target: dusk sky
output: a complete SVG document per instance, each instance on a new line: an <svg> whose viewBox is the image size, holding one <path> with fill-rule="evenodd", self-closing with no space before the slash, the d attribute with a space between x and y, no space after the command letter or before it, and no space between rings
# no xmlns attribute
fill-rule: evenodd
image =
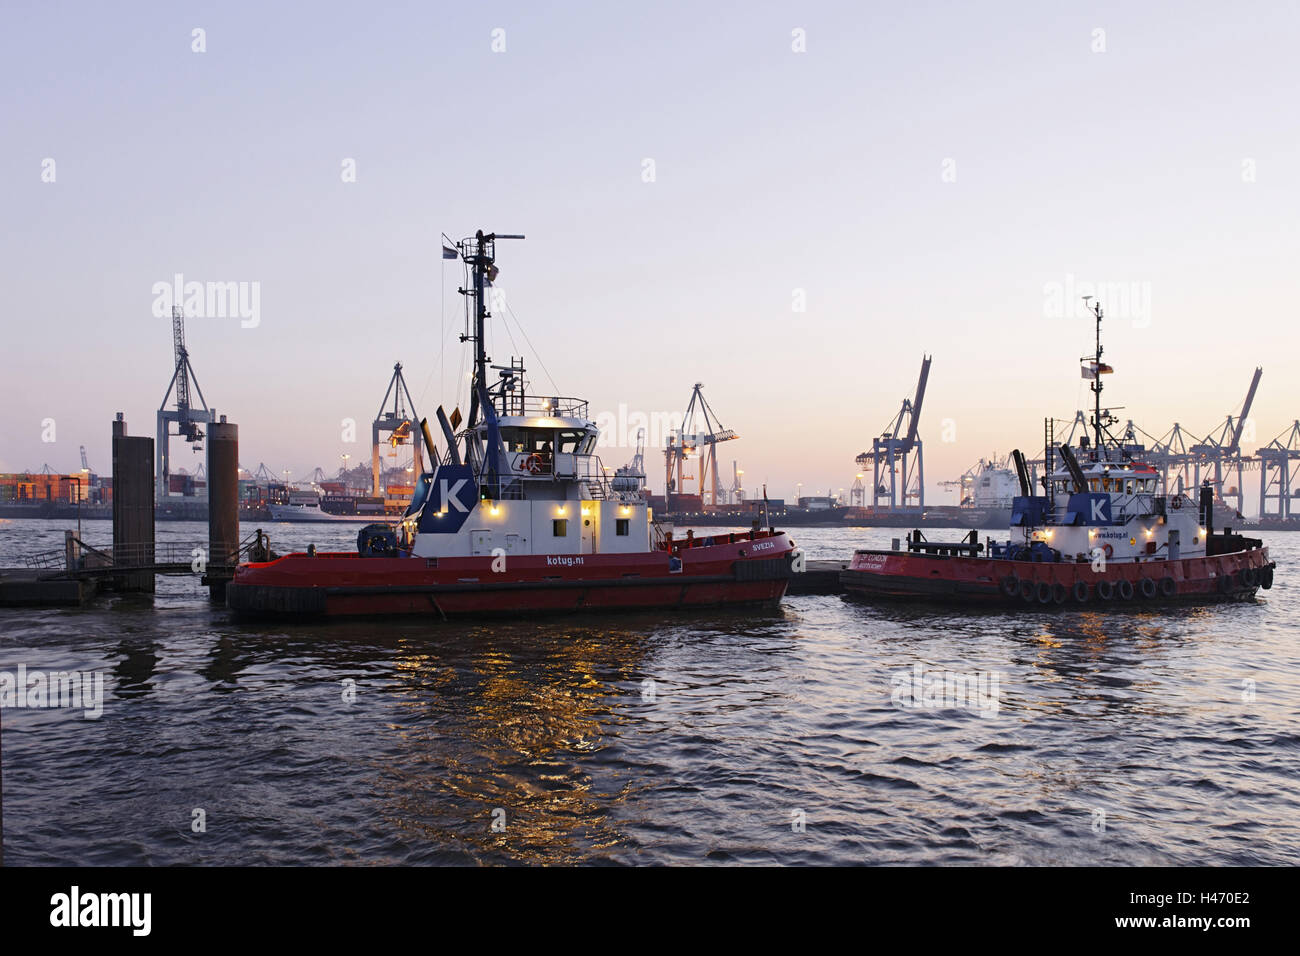
<svg viewBox="0 0 1300 956"><path fill-rule="evenodd" d="M698 380L724 425L742 436L721 450L774 497L849 487L859 454L912 393L923 353L934 357L921 425L928 491L936 504L956 500L937 486L993 452L1041 448L1043 416L1070 417L1089 400L1077 361L1091 349L1092 323L1075 310L1084 285L1103 285L1108 402L1158 437L1176 422L1203 436L1239 408L1256 364L1265 368L1246 447L1262 446L1300 415L1300 356L1296 347L1300 246L1299 5L946 3L502 4L129 4L7 2L0 16L0 215L5 304L0 471L79 468L78 445L108 474L111 418L122 410L133 434L149 435L172 370L171 320L154 314L157 282L239 283L258 294L256 318L191 316L185 333L206 400L239 425L243 466L336 472L343 452L360 461L394 361L402 361L421 415L465 401L460 268L439 258L441 232L458 239L480 228L528 236L499 246L500 287L540 363L514 323L494 323L489 354L504 363L516 338L538 391L586 397L593 412L681 412ZM663 490L662 454L647 453L651 488ZM632 449L605 447L605 465L625 463ZM199 459L175 442L175 465L192 469ZM342 419L357 420L357 444L341 441Z"/></svg>

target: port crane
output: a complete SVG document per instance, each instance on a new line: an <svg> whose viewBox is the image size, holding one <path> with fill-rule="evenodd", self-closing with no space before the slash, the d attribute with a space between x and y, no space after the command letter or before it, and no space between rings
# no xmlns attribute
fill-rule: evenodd
<svg viewBox="0 0 1300 956"><path fill-rule="evenodd" d="M703 503L710 506L720 504L720 496L716 445L740 437L733 431L723 427L702 393L703 384L697 382L694 386L681 426L668 436L665 452L666 466L665 494L686 494L685 484L689 481L696 481ZM686 460L698 457L700 463L698 475L687 475ZM697 417L702 423L703 429L697 431ZM707 477L708 483L707 494L704 486Z"/></svg>
<svg viewBox="0 0 1300 956"><path fill-rule="evenodd" d="M728 503L737 505L743 503L745 499L745 492L742 481L743 470L738 469L738 465L737 461L733 460L733 481L727 493Z"/></svg>
<svg viewBox="0 0 1300 956"><path fill-rule="evenodd" d="M1296 482L1300 479L1300 420L1295 420L1291 426L1255 453L1261 464L1261 476L1259 512L1261 518L1272 517L1287 520L1292 519L1292 501L1300 495ZM1270 500L1275 506L1274 511L1269 509Z"/></svg>
<svg viewBox="0 0 1300 956"><path fill-rule="evenodd" d="M414 404L402 372L402 364L397 362L378 412L372 424L372 495L377 497L384 493L381 484L381 433L388 435L385 440L392 450L389 455L395 458L397 446L405 444L411 444L417 469L422 468L422 439ZM391 396L392 406L388 407Z"/></svg>
<svg viewBox="0 0 1300 956"><path fill-rule="evenodd" d="M880 509L883 503L887 509L908 508L914 503L917 509L924 509L923 447L918 432L920 419L932 358L924 355L913 400L904 399L899 413L873 441L872 450L861 453L854 461L863 469L870 464L872 471L872 509Z"/></svg>
<svg viewBox="0 0 1300 956"><path fill-rule="evenodd" d="M177 429L175 435L183 437L195 454L203 450L204 426L216 421L215 411L207 406L191 364L184 334L184 312L178 305L172 308L172 320L174 355L174 371L157 414L156 473L156 498L162 502L169 494L169 481L171 462L169 445L171 424L175 422ZM174 394L175 408L167 407ZM191 396L192 385L197 404Z"/></svg>
<svg viewBox="0 0 1300 956"><path fill-rule="evenodd" d="M1238 514L1242 513L1244 481L1243 471L1247 461L1241 454L1241 442L1246 421L1249 416L1262 374L1262 367L1256 367L1240 413L1236 416L1229 415L1216 433L1211 433L1200 443L1194 445L1188 450L1199 460L1196 477L1198 486L1200 481L1200 465L1203 464L1217 497L1233 506ZM1225 471L1229 474L1235 472L1236 484L1224 489Z"/></svg>
<svg viewBox="0 0 1300 956"><path fill-rule="evenodd" d="M865 486L863 480L865 476L860 472L855 474L855 479L850 488L849 497L849 503L851 507L860 508L865 507Z"/></svg>

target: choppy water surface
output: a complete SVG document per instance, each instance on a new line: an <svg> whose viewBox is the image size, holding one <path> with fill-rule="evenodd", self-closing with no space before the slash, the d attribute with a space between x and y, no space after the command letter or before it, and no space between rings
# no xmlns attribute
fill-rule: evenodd
<svg viewBox="0 0 1300 956"><path fill-rule="evenodd" d="M191 580L162 578L154 599L109 596L81 611L0 609L0 670L94 670L105 675L104 715L89 721L79 709L3 711L4 852L10 864L646 863L1177 864L1300 863L1300 661L1295 628L1297 533L1268 533L1278 581L1254 603L1155 613L1007 613L859 604L836 597L791 597L778 612L643 615L462 625L436 622L236 626ZM900 708L892 698L920 670L998 679L996 709L930 697L930 706ZM804 530L793 535L812 557L844 557L856 546L885 546L896 530ZM64 522L0 521L0 566L28 551L61 545ZM270 526L276 547L349 547L356 526ZM203 540L203 524L159 524L159 539ZM108 522L86 522L87 541L111 539ZM206 833L191 832L196 808L206 815Z"/></svg>

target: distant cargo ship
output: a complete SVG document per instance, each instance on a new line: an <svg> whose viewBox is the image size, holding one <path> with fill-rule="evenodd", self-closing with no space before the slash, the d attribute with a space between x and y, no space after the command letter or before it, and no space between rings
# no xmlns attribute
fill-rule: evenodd
<svg viewBox="0 0 1300 956"><path fill-rule="evenodd" d="M271 520L289 522L371 522L382 521L386 518L398 518L405 509L400 499L391 499L392 509L384 497L366 497L343 494L331 494L319 495L315 493L292 492L285 503L271 503L267 505ZM395 509L397 513L390 514Z"/></svg>
<svg viewBox="0 0 1300 956"><path fill-rule="evenodd" d="M999 459L995 456L991 461L981 459L974 474L970 476L969 484L963 480L961 507L972 512L970 526L989 527L1009 526L1012 515L1012 504L1019 491L1018 475L1007 458Z"/></svg>

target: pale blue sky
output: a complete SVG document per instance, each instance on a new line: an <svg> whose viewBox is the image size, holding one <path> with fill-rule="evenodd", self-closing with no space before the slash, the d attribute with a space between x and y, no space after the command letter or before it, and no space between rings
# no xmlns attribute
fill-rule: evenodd
<svg viewBox="0 0 1300 956"><path fill-rule="evenodd" d="M1254 416L1258 446L1300 415L1296 322L1300 163L1296 4L492 4L136 4L119 11L103 4L7 4L0 36L0 251L6 296L0 470L76 467L78 444L107 473L110 419L123 410L135 434L148 434L171 371L170 323L151 314L152 284L172 278L260 283L260 325L245 330L237 319L193 318L186 329L195 368L208 401L241 425L242 461L302 473L367 451L340 443L340 419L373 417L394 361L403 360L422 413L457 402L459 270L442 271L438 237L486 228L529 235L500 249L501 287L562 392L590 398L593 409L681 410L698 380L725 424L743 436L724 450L775 496L851 483L855 458L912 390L922 352L935 355L922 426L930 491L984 454L1040 445L1043 415L1069 416L1084 397L1076 368L1090 325L1045 314L1045 283L1133 283L1150 295L1150 315L1110 323L1108 397L1157 435L1176 421L1202 435L1240 404L1255 364L1266 368ZM56 419L58 442L41 443L42 419ZM191 53L193 27L205 29L207 52ZM793 29L806 30L806 53L791 51ZM343 159L356 160L356 183L341 181ZM491 52L493 28L505 29L505 53ZM807 312L791 311L793 290L806 290ZM43 159L56 160L56 182L42 182ZM509 339L499 335L492 358L507 359ZM643 159L655 160L656 181L643 182ZM652 458L652 486L662 486L660 457Z"/></svg>

